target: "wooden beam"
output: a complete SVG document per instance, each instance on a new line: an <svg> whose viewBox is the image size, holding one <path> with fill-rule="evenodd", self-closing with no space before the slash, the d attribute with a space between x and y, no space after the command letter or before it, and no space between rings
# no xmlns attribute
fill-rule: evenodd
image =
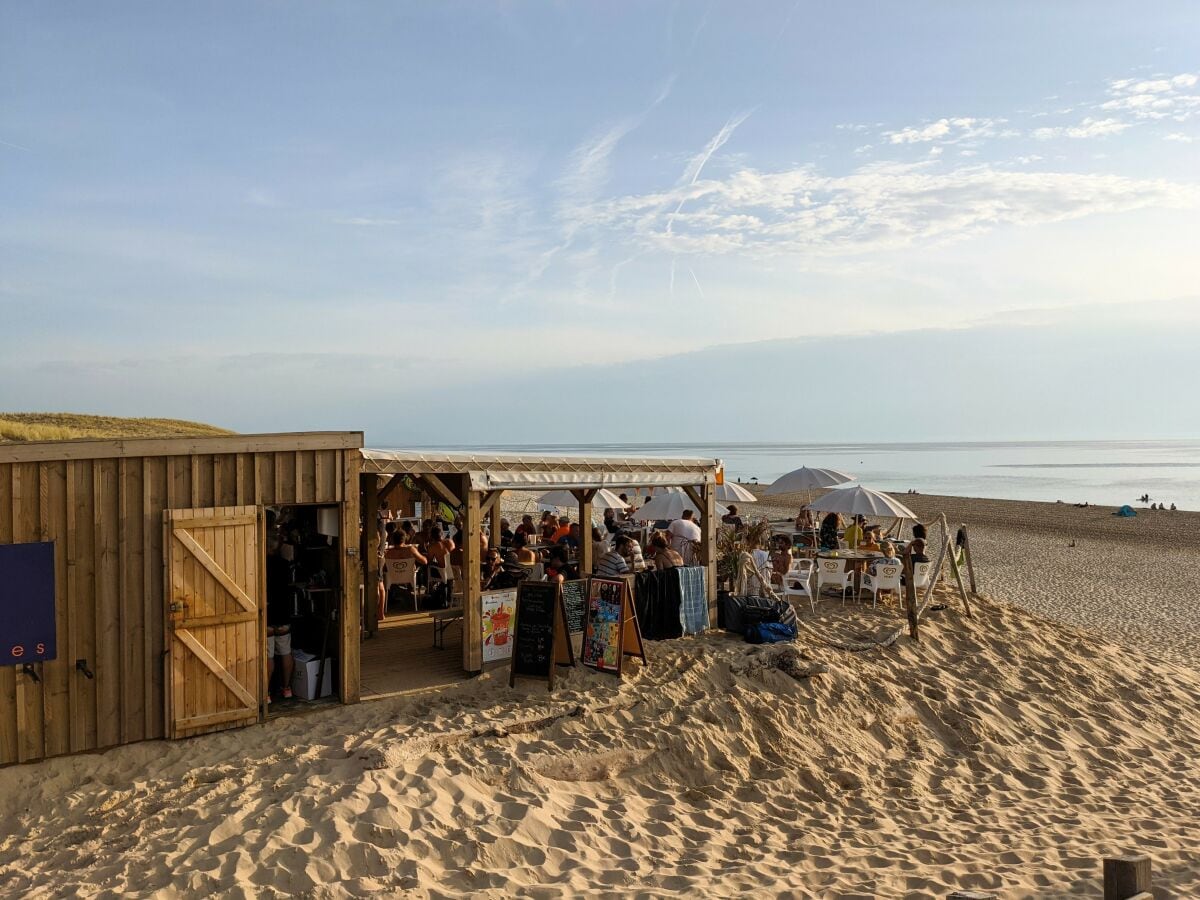
<svg viewBox="0 0 1200 900"><path fill-rule="evenodd" d="M491 493L484 505L486 514L490 516L490 525L489 546L494 549L499 549L501 545L501 530L502 508L501 501L504 491L499 490Z"/></svg>
<svg viewBox="0 0 1200 900"><path fill-rule="evenodd" d="M973 594L978 594L976 578L973 564L973 560L966 523L961 523L960 528L964 537L964 555L968 572L970 589Z"/></svg>
<svg viewBox="0 0 1200 900"><path fill-rule="evenodd" d="M1151 858L1141 853L1117 857L1105 858L1103 862L1103 900L1128 900L1151 891Z"/></svg>
<svg viewBox="0 0 1200 900"><path fill-rule="evenodd" d="M905 553L903 561L905 579L904 592L905 604L910 636L913 640L919 640L919 618L917 608L914 569L911 553Z"/></svg>
<svg viewBox="0 0 1200 900"><path fill-rule="evenodd" d="M592 502L597 490L572 491L578 501L578 510L580 529L580 544L578 552L578 564L580 576L586 577L592 574L595 562L594 558L594 548L591 535Z"/></svg>
<svg viewBox="0 0 1200 900"><path fill-rule="evenodd" d="M214 436L191 436L171 438L143 438L119 440L80 440L20 443L0 445L0 463L10 463L138 457L179 456L348 449L359 450L363 444L363 432L306 432L296 433Z"/></svg>
<svg viewBox="0 0 1200 900"><path fill-rule="evenodd" d="M481 516L487 516L493 513L493 511L498 510L503 491L491 491L483 494L480 509Z"/></svg>
<svg viewBox="0 0 1200 900"><path fill-rule="evenodd" d="M376 492L377 510L385 502L390 502L391 497L403 484L405 476L401 474L397 474L392 476L384 487ZM369 476L377 480L378 476Z"/></svg>
<svg viewBox="0 0 1200 900"><path fill-rule="evenodd" d="M439 476L428 473L423 473L419 475L413 476L414 480L419 480L429 489L430 493L438 496L445 502L456 509L464 505L464 500L454 493Z"/></svg>
<svg viewBox="0 0 1200 900"><path fill-rule="evenodd" d="M964 608L967 618L973 618L969 598L966 590L964 586L956 555L952 547L949 556L950 564L961 596L964 604ZM950 545L950 540L947 536L947 544Z"/></svg>
<svg viewBox="0 0 1200 900"><path fill-rule="evenodd" d="M341 631L339 636L340 656L341 699L343 703L359 702L361 689L361 606L373 607L374 593L365 593L364 583L374 592L378 572L377 551L372 552L370 538L378 542L377 515L373 512L360 519L360 490L363 480L361 473L361 455L355 451L346 451L339 455L343 464L340 534L338 542L342 556L343 580L340 621ZM368 537L368 556L362 553L363 535ZM366 601L360 605L360 597L365 597Z"/></svg>
<svg viewBox="0 0 1200 900"><path fill-rule="evenodd" d="M701 487L699 495L695 496L694 488L684 487L701 511L701 533L700 560L706 571L705 580L709 611L710 628L716 628L718 619L717 600L717 575L716 571L717 557L716 539L717 531L716 504L716 485L706 484Z"/></svg>
<svg viewBox="0 0 1200 900"><path fill-rule="evenodd" d="M365 475L360 478L361 486L363 523L360 541L361 566L363 571L363 629L368 636L374 635L378 627L379 602L378 598L380 539L379 516L381 492L375 489L376 475Z"/></svg>
<svg viewBox="0 0 1200 900"><path fill-rule="evenodd" d="M463 515L464 544L463 548L463 667L467 672L476 673L482 670L481 597L481 564L480 529L482 518L480 514L481 499L479 491L470 490L469 485L464 484L466 499Z"/></svg>

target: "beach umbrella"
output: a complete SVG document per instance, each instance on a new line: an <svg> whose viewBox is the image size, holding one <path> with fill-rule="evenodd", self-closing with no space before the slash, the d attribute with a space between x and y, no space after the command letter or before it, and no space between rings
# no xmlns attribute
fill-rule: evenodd
<svg viewBox="0 0 1200 900"><path fill-rule="evenodd" d="M886 494L860 486L831 491L810 505L811 509L818 512L881 517L890 517L917 520L917 515L900 502Z"/></svg>
<svg viewBox="0 0 1200 900"><path fill-rule="evenodd" d="M555 490L542 495L538 499L539 509L546 508L578 508L579 500L568 490ZM601 510L606 509L622 510L626 508L627 504L620 500L616 493L607 489L598 489L592 501L593 509Z"/></svg>
<svg viewBox="0 0 1200 900"><path fill-rule="evenodd" d="M633 518L638 521L674 520L680 518L685 510L690 510L697 515L702 514L698 508L685 493L681 492L670 492L655 496L651 501L633 514ZM726 514L727 508L721 505L716 506L716 515L721 516Z"/></svg>
<svg viewBox="0 0 1200 900"><path fill-rule="evenodd" d="M734 502L750 503L758 502L757 496L739 484L729 482L716 486L715 496L717 500L725 503Z"/></svg>
<svg viewBox="0 0 1200 900"><path fill-rule="evenodd" d="M854 476L834 470L821 468L812 468L804 466L781 476L764 490L766 495L774 495L834 487L856 480Z"/></svg>

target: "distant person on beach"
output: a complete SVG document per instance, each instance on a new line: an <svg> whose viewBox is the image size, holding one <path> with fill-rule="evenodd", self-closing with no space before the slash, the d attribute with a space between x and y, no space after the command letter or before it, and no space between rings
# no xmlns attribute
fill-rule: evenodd
<svg viewBox="0 0 1200 900"><path fill-rule="evenodd" d="M650 545L653 564L657 570L663 570L684 565L684 559L677 551L671 548L666 535L662 532L656 532L651 540Z"/></svg>
<svg viewBox="0 0 1200 900"><path fill-rule="evenodd" d="M740 531L743 527L743 521L738 513L737 507L731 504L728 508L727 513L722 518L722 523L734 527L735 530Z"/></svg>
<svg viewBox="0 0 1200 900"><path fill-rule="evenodd" d="M839 547L838 531L842 524L841 516L836 513L828 513L822 521L819 534L819 544L822 549L835 550Z"/></svg>
<svg viewBox="0 0 1200 900"><path fill-rule="evenodd" d="M1177 511L1176 503L1172 503L1170 507L1171 512L1172 511Z"/></svg>

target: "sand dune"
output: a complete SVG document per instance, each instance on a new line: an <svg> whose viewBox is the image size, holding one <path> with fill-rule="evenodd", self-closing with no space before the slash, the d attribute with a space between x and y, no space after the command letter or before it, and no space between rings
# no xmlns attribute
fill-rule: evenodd
<svg viewBox="0 0 1200 900"><path fill-rule="evenodd" d="M973 621L948 597L949 608L929 615L919 645L903 637L889 649L850 654L824 642L873 634L900 620L897 609L844 609L830 600L805 619L797 648L758 649L719 635L649 645L652 665L620 680L577 669L552 694L533 682L513 691L502 678L485 677L439 694L339 708L180 743L156 743L0 771L0 886L10 897L148 892L336 896L380 891L422 897L699 896L938 897L956 888L994 888L1006 896L1096 896L1100 856L1137 846L1153 854L1157 885L1176 896L1200 895L1200 850L1194 841L1200 800L1200 674L1157 662L995 600L980 599ZM828 673L798 680L782 671L797 653L828 666Z"/></svg>

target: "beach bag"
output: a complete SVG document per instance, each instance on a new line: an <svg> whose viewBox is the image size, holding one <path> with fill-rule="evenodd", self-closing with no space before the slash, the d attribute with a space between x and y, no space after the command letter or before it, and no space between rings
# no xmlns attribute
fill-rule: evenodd
<svg viewBox="0 0 1200 900"><path fill-rule="evenodd" d="M443 610L449 608L452 589L450 584L440 581L429 589L421 605L423 610Z"/></svg>
<svg viewBox="0 0 1200 900"><path fill-rule="evenodd" d="M784 600L774 600L765 597L728 595L722 605L725 631L743 635L748 624L756 624L762 622L780 622L784 624L794 625L797 619L795 610L790 603Z"/></svg>
<svg viewBox="0 0 1200 900"><path fill-rule="evenodd" d="M758 644L784 642L793 640L797 633L795 626L779 622L762 622L760 623L747 625L744 634L745 642L753 644Z"/></svg>

